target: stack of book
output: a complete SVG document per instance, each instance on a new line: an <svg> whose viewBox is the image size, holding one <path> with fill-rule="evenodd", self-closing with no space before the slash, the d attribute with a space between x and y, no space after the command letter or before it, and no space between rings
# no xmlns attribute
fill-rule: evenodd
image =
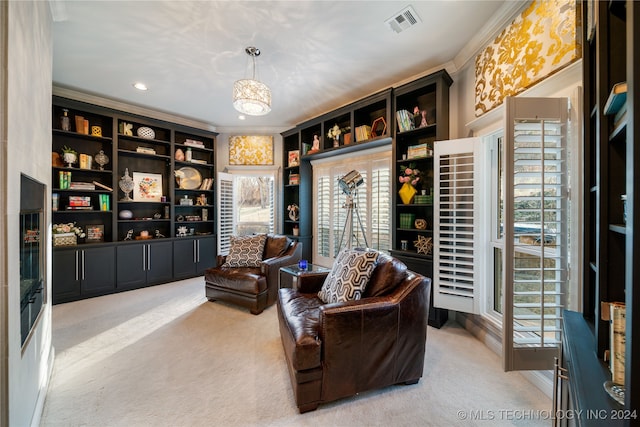
<svg viewBox="0 0 640 427"><path fill-rule="evenodd" d="M74 181L70 183L68 188L70 189L79 190L95 190L95 184L91 182L86 182Z"/></svg>
<svg viewBox="0 0 640 427"><path fill-rule="evenodd" d="M213 182L213 178L206 178L204 179L203 179L202 183L199 189L202 190L210 190L212 186Z"/></svg>
<svg viewBox="0 0 640 427"><path fill-rule="evenodd" d="M91 202L91 198L88 196L69 196L69 205L67 206L67 210L92 210Z"/></svg>
<svg viewBox="0 0 640 427"><path fill-rule="evenodd" d="M205 144L201 141L189 139L186 139L184 143L184 145L189 146L201 148L205 148L204 145Z"/></svg>
<svg viewBox="0 0 640 427"><path fill-rule="evenodd" d="M398 130L401 132L412 130L415 128L414 121L414 115L406 110L398 110L396 113L398 126Z"/></svg>
<svg viewBox="0 0 640 427"><path fill-rule="evenodd" d="M371 137L371 127L368 125L363 125L355 128L355 134L357 143L358 142L370 139Z"/></svg>

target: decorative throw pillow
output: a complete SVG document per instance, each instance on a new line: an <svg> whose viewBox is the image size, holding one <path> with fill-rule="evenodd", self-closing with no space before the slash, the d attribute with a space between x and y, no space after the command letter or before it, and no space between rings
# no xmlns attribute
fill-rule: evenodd
<svg viewBox="0 0 640 427"><path fill-rule="evenodd" d="M375 267L379 253L371 250L358 250L344 249L338 255L335 262L322 287L317 296L325 303L342 302L360 299Z"/></svg>
<svg viewBox="0 0 640 427"><path fill-rule="evenodd" d="M257 235L241 236L230 236L230 250L222 267L260 267L265 243L267 238L266 234L255 234Z"/></svg>

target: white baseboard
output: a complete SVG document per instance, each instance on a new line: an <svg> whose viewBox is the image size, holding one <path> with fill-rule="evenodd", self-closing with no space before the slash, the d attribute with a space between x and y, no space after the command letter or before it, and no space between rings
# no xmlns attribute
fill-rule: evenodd
<svg viewBox="0 0 640 427"><path fill-rule="evenodd" d="M55 349L52 345L49 355L48 359L47 364L48 369L45 375L44 382L43 386L40 388L33 416L31 422L31 427L39 427L41 420L48 390L49 385L51 381L55 359Z"/></svg>

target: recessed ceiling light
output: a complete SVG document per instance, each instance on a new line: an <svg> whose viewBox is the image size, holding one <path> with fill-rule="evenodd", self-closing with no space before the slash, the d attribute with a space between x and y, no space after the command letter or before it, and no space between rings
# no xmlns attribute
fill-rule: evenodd
<svg viewBox="0 0 640 427"><path fill-rule="evenodd" d="M132 85L137 89L142 91L146 91L148 89L146 85L145 84L140 82L137 82Z"/></svg>
<svg viewBox="0 0 640 427"><path fill-rule="evenodd" d="M244 120L246 119L245 115L242 115L242 114L238 116L239 121L240 120Z"/></svg>

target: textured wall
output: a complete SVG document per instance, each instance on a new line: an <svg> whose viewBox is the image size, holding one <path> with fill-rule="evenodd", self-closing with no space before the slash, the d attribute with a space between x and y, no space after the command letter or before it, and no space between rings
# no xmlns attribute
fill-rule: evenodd
<svg viewBox="0 0 640 427"><path fill-rule="evenodd" d="M7 188L3 188L8 200L7 225L7 241L3 243L7 253L8 302L9 386L9 425L26 426L39 419L46 388L51 361L51 305L49 297L32 336L22 350L20 341L19 272L19 224L20 176L22 172L46 185L48 192L48 206L50 206L51 112L52 57L51 20L48 2L38 1L30 2L10 1L8 5L8 28L7 153L6 170ZM47 294L50 295L51 283L51 255L50 246L47 250ZM51 220L49 210L46 225ZM48 233L42 237L48 239Z"/></svg>

